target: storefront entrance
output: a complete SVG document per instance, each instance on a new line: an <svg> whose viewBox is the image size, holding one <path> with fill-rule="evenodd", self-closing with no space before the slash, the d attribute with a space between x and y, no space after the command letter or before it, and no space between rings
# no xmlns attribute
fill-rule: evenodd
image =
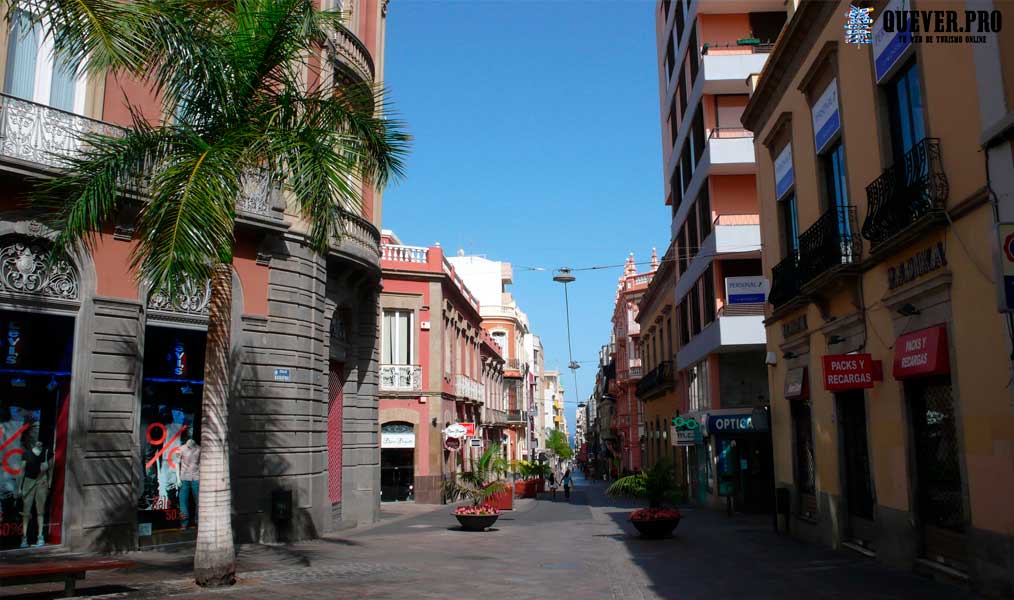
<svg viewBox="0 0 1014 600"><path fill-rule="evenodd" d="M872 547L876 532L874 524L874 502L870 468L865 397L863 390L851 390L835 394L840 431L845 496L847 512L849 520L846 535L853 541L864 547Z"/></svg>
<svg viewBox="0 0 1014 600"><path fill-rule="evenodd" d="M202 331L155 326L148 326L145 331L145 348L140 421L141 475L140 495L137 502L139 546L146 546L195 539L198 519L197 509L199 490L195 483L199 474L199 452L193 460L194 449L199 450L204 372L206 333Z"/></svg>
<svg viewBox="0 0 1014 600"><path fill-rule="evenodd" d="M963 569L967 558L965 547L965 520L964 499L955 414L950 375L943 375L909 380L905 384L906 395L909 401L915 449L917 513L922 530L923 551L926 558Z"/></svg>
<svg viewBox="0 0 1014 600"><path fill-rule="evenodd" d="M67 458L67 435L74 333L74 318L0 310L0 445L0 550L56 545L62 542L63 501Z"/></svg>
<svg viewBox="0 0 1014 600"><path fill-rule="evenodd" d="M411 423L401 422L392 422L381 425L381 501L401 501L414 500L414 482L415 438L414 427Z"/></svg>
<svg viewBox="0 0 1014 600"><path fill-rule="evenodd" d="M720 496L732 495L735 510L748 513L767 513L773 509L774 493L770 443L765 436L758 434L746 434L732 438L719 438L715 441L717 449L717 464Z"/></svg>

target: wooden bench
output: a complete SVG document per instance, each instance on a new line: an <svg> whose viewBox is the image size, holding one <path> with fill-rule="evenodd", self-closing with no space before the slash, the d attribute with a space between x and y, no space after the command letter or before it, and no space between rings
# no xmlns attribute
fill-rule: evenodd
<svg viewBox="0 0 1014 600"><path fill-rule="evenodd" d="M27 564L0 564L0 587L64 581L64 597L72 597L76 595L76 581L84 578L88 571L123 569L134 567L134 563L130 561L111 559L67 559Z"/></svg>

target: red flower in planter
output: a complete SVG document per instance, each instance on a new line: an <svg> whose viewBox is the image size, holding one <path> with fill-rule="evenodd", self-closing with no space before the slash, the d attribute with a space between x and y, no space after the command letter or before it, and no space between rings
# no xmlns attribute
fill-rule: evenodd
<svg viewBox="0 0 1014 600"><path fill-rule="evenodd" d="M494 516L500 514L500 510L492 506L485 504L477 506L460 506L455 509L454 514L468 516Z"/></svg>
<svg viewBox="0 0 1014 600"><path fill-rule="evenodd" d="M631 513L630 517L630 521L668 520L677 519L681 519L681 514L678 509L656 508L646 508L644 509L639 509Z"/></svg>

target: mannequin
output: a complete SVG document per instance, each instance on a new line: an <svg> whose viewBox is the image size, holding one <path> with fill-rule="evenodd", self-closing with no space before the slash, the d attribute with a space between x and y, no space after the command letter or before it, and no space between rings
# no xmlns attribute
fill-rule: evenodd
<svg viewBox="0 0 1014 600"><path fill-rule="evenodd" d="M36 547L45 546L44 531L45 507L47 502L50 484L50 469L48 451L44 453L42 442L36 441L29 454L23 459L23 467L18 488L23 502L22 514L23 532L21 548L28 548L27 534L33 505L37 515L38 535Z"/></svg>
<svg viewBox="0 0 1014 600"><path fill-rule="evenodd" d="M190 438L179 452L179 458L176 466L179 483L179 500L183 519L180 530L188 529L190 521L190 508L189 497L192 492L195 508L197 503L199 494L199 479L200 447L193 438Z"/></svg>

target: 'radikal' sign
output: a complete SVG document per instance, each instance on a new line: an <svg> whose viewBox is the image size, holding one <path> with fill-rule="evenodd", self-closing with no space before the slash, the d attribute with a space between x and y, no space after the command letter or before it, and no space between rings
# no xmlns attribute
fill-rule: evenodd
<svg viewBox="0 0 1014 600"><path fill-rule="evenodd" d="M895 289L935 270L947 265L945 250L942 241L936 244L916 253L900 263L888 269L888 281L889 289Z"/></svg>
<svg viewBox="0 0 1014 600"><path fill-rule="evenodd" d="M845 355L824 355L823 360L823 370L824 388L829 391L843 391L855 389L872 388L874 384L873 360L870 354L849 354Z"/></svg>

